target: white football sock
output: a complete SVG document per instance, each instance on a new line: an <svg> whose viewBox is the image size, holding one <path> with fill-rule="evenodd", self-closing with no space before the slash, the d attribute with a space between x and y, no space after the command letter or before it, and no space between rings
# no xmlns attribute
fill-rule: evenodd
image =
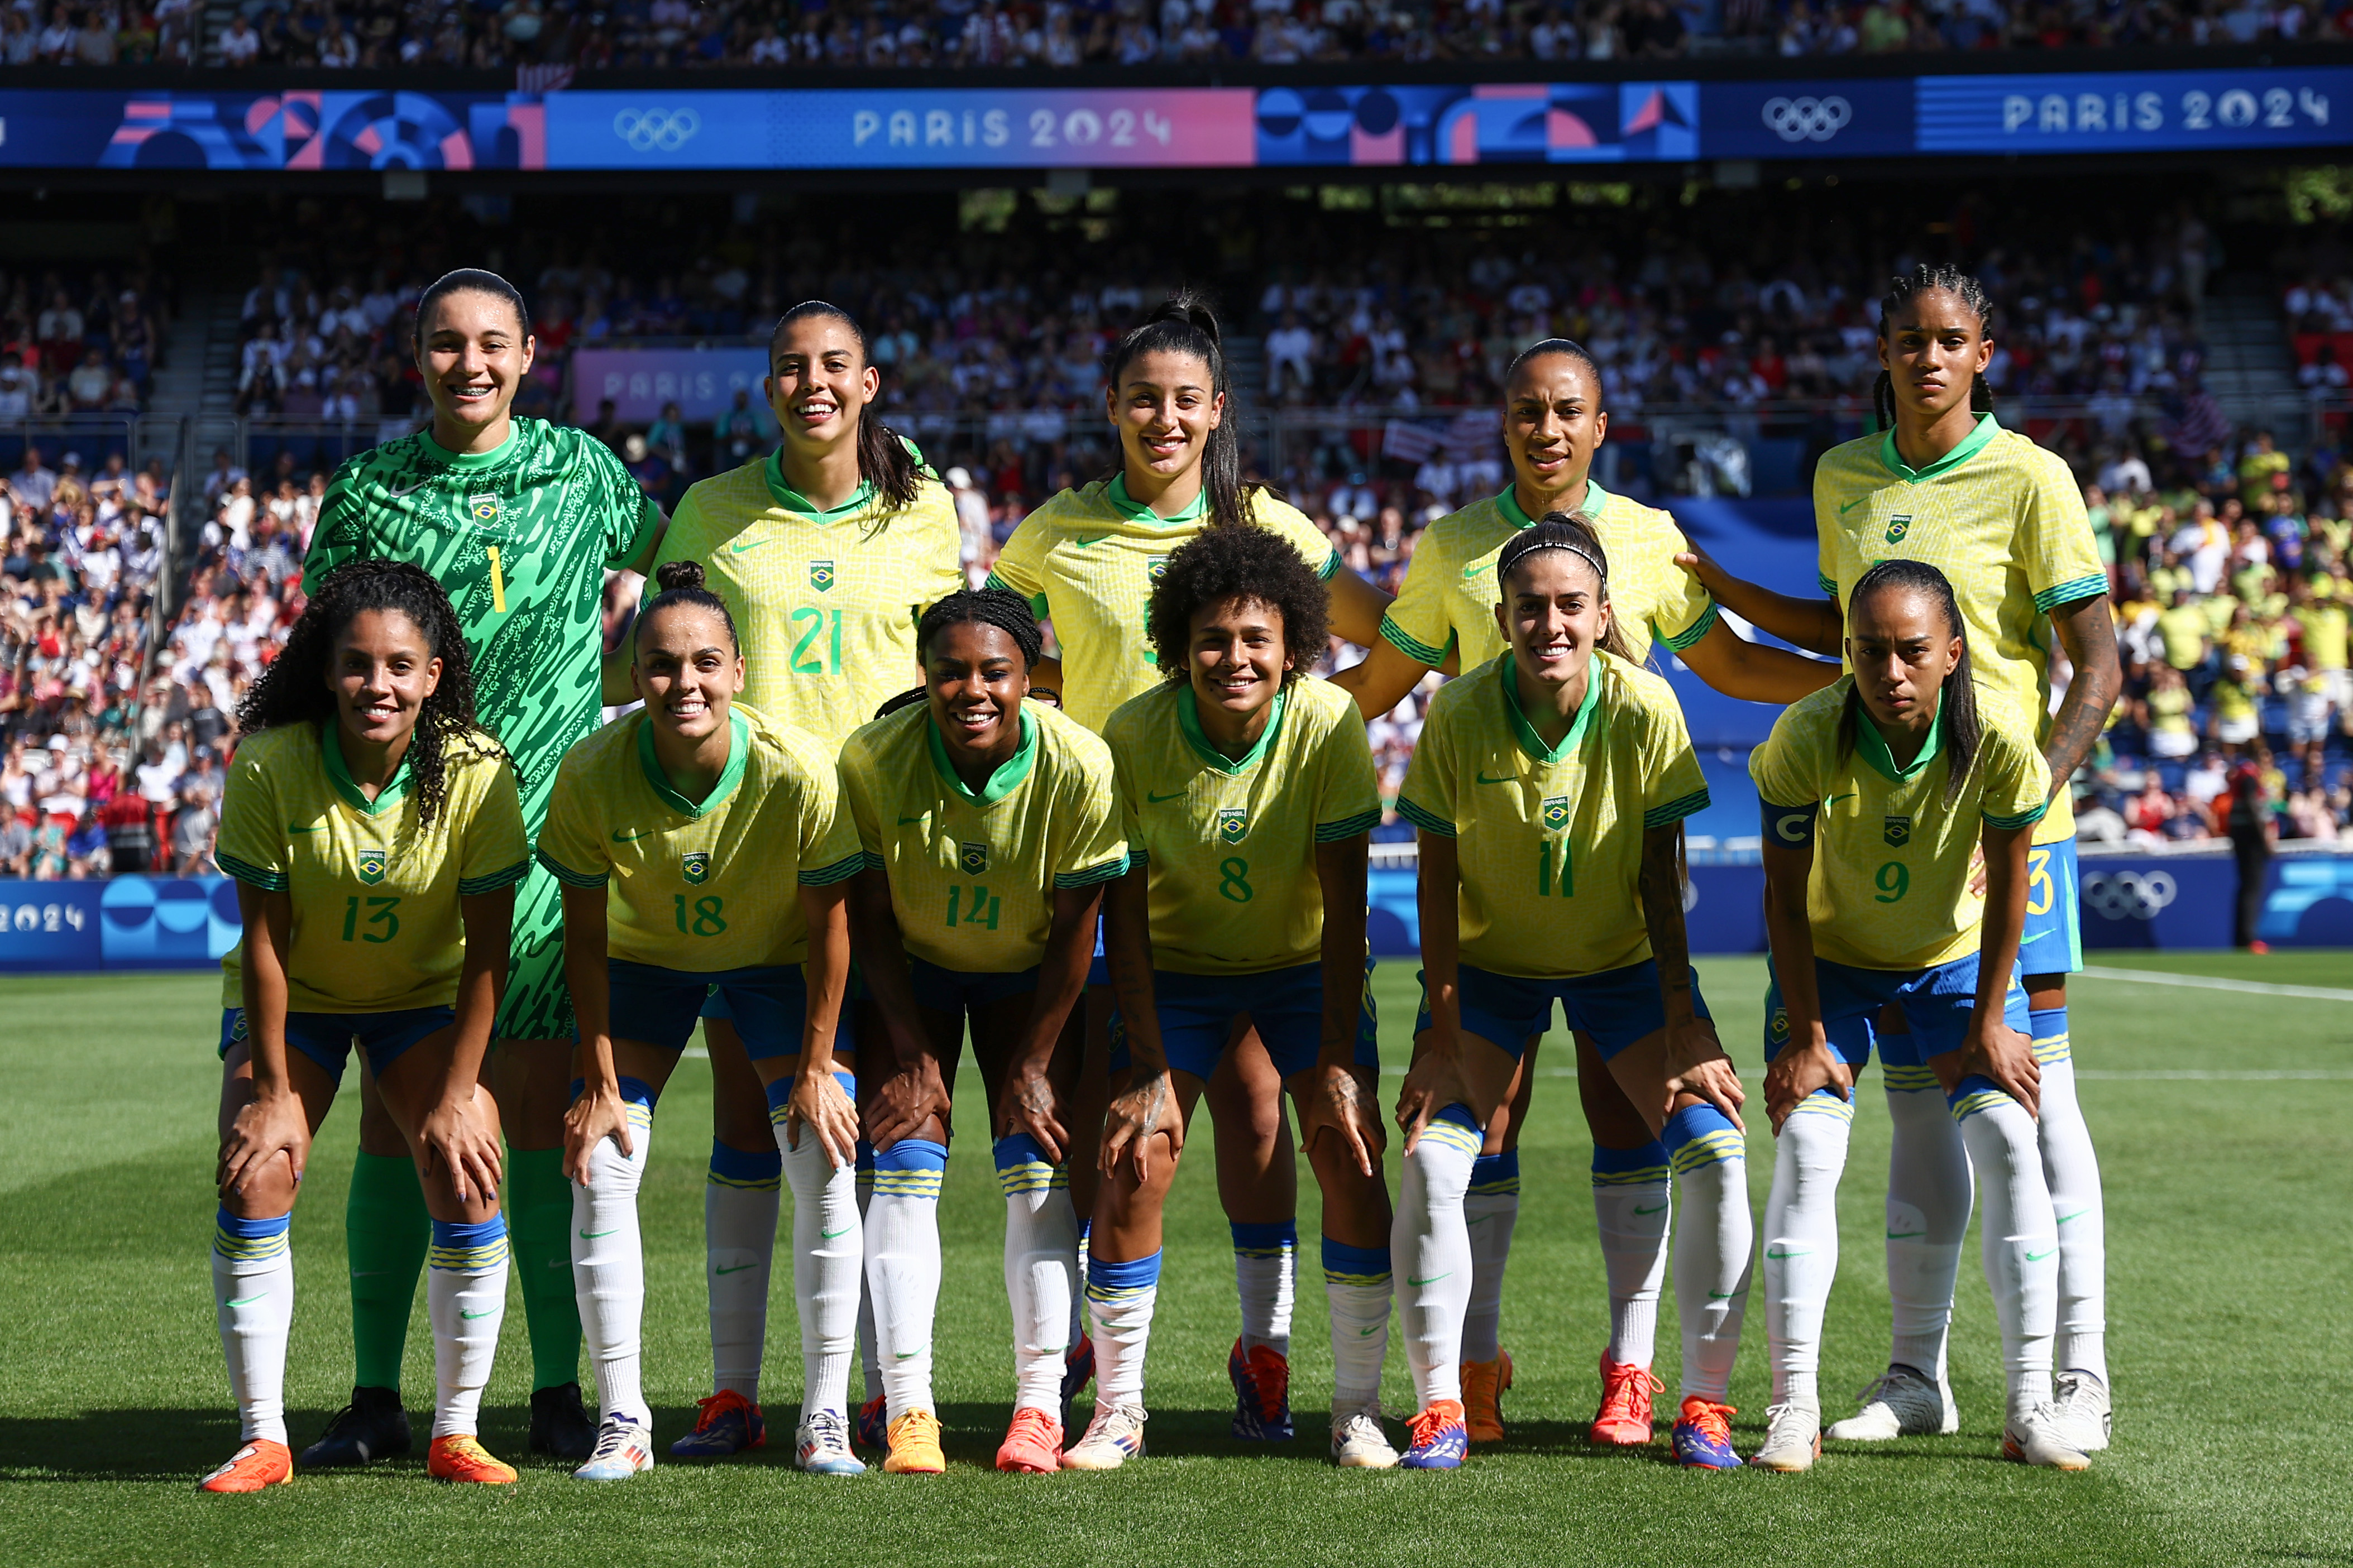
<svg viewBox="0 0 2353 1568"><path fill-rule="evenodd" d="M1972 1077L1953 1098L1953 1110L1983 1191L1982 1261L2000 1324L2010 1418L2019 1417L2051 1397L2052 1344L2057 1312L2057 1227L2042 1171L2034 1120L2017 1100Z"/></svg>
<svg viewBox="0 0 2353 1568"><path fill-rule="evenodd" d="M1143 1404L1146 1354L1163 1253L1156 1251L1143 1258L1122 1261L1092 1260L1087 1289L1096 1356L1097 1407Z"/></svg>
<svg viewBox="0 0 2353 1568"><path fill-rule="evenodd" d="M650 1427L651 1416L641 1389L642 1322L646 1283L637 1202L649 1152L650 1106L631 1100L627 1105L635 1152L624 1156L614 1138L604 1138L588 1152L588 1184L573 1184L571 1256L577 1309L595 1377L599 1418L618 1415Z"/></svg>
<svg viewBox="0 0 2353 1568"><path fill-rule="evenodd" d="M1822 1325L1838 1263L1837 1190L1847 1152L1852 1113L1852 1104L1819 1091L1801 1103L1786 1120L1778 1139L1774 1178L1766 1208L1763 1263L1773 1403L1802 1403L1820 1408L1818 1378Z"/></svg>
<svg viewBox="0 0 2353 1568"><path fill-rule="evenodd" d="M1060 1384L1069 1350L1072 1347L1073 1305L1078 1286L1079 1225L1069 1194L1067 1165L1050 1164L1037 1142L1024 1133L997 1139L993 1150L998 1182L1008 1207L1003 1271L1012 1316L1017 1380L1015 1408L1035 1408L1060 1417Z"/></svg>
<svg viewBox="0 0 2353 1568"><path fill-rule="evenodd" d="M1335 1367L1332 1409L1345 1415L1377 1405L1388 1335L1394 1286L1390 1249L1354 1247L1325 1236L1321 1242Z"/></svg>
<svg viewBox="0 0 2353 1568"><path fill-rule="evenodd" d="M1074 1348L1086 1334L1082 1313L1089 1274L1089 1238L1092 1216L1080 1216L1076 1256L1077 1268L1074 1291L1070 1310L1068 1343Z"/></svg>
<svg viewBox="0 0 2353 1568"><path fill-rule="evenodd" d="M1419 1408L1425 1410L1440 1400L1460 1401L1461 1330L1472 1289L1471 1244L1463 1216L1463 1200L1483 1136L1465 1108L1451 1105L1426 1125L1415 1149L1405 1158L1400 1194L1393 1222L1391 1248L1400 1323Z"/></svg>
<svg viewBox="0 0 2353 1568"><path fill-rule="evenodd" d="M238 1219L219 1209L210 1257L217 1323L233 1398L239 1410L242 1441L264 1439L283 1444L287 1441L283 1410L284 1373L295 1289L290 1236L290 1215L255 1220Z"/></svg>
<svg viewBox="0 0 2353 1568"><path fill-rule="evenodd" d="M1295 1291L1296 1228L1294 1220L1264 1223L1246 1222L1229 1224L1241 1317L1240 1345L1245 1352L1264 1344L1288 1359Z"/></svg>
<svg viewBox="0 0 2353 1568"><path fill-rule="evenodd" d="M864 1287L862 1273L856 1331L864 1402L885 1397L885 1387L881 1367L879 1337L871 1295ZM861 1139L857 1145L856 1192L858 1210L862 1226L871 1209L875 1175L873 1148Z"/></svg>
<svg viewBox="0 0 2353 1568"><path fill-rule="evenodd" d="M1592 1195L1610 1307L1610 1329L1607 1354L1613 1363L1648 1368L1654 1359L1656 1315L1666 1273L1672 1204L1667 1154L1655 1141L1634 1151L1594 1147Z"/></svg>
<svg viewBox="0 0 2353 1568"><path fill-rule="evenodd" d="M1741 1134L1710 1104L1675 1111L1661 1136L1674 1172L1680 1219L1673 1238L1675 1290L1683 1344L1682 1395L1722 1404L1727 1397L1750 1281L1753 1226L1746 1185L1746 1160Z"/></svg>
<svg viewBox="0 0 2353 1568"><path fill-rule="evenodd" d="M847 1416L848 1376L855 1339L863 1269L863 1237L857 1199L855 1164L833 1167L816 1131L802 1126L797 1150L787 1146L782 1111L771 1114L794 1200L793 1233L795 1291L799 1315L805 1380L801 1420L822 1409Z"/></svg>
<svg viewBox="0 0 2353 1568"><path fill-rule="evenodd" d="M432 1437L478 1434L480 1399L491 1370L506 1299L510 1250L502 1215L476 1225L433 1220L434 1240L428 1255L428 1309L435 1342L438 1394Z"/></svg>
<svg viewBox="0 0 2353 1568"><path fill-rule="evenodd" d="M705 1189L706 1262L714 1392L733 1392L757 1404L773 1255L780 1211L781 1161L776 1149L752 1155L715 1142Z"/></svg>
<svg viewBox="0 0 2353 1568"><path fill-rule="evenodd" d="M877 1153L874 1189L865 1220L867 1282L873 1307L888 1416L893 1422L911 1411L934 1409L932 1382L934 1327L942 1271L937 1211L947 1152L944 1143L904 1138Z"/></svg>
<svg viewBox="0 0 2353 1568"><path fill-rule="evenodd" d="M2078 1100L2065 1008L2033 1012L2033 1045L2041 1073L2038 1133L2045 1178L2056 1218L2059 1240L2058 1321L2053 1370L2090 1372L2105 1383L2108 1374L2105 1348L2105 1222L2102 1182L2097 1157Z"/></svg>
<svg viewBox="0 0 2353 1568"><path fill-rule="evenodd" d="M1893 1132L1885 1206L1885 1264L1891 1300L1891 1364L1908 1366L1941 1382L1946 1373L1951 1306L1974 1197L1969 1159L1941 1089L1930 1068L1882 1066Z"/></svg>
<svg viewBox="0 0 2353 1568"><path fill-rule="evenodd" d="M1465 1222L1473 1253L1472 1291L1463 1327L1461 1353L1464 1362L1491 1363L1500 1355L1500 1315L1504 1277L1520 1205L1520 1182L1516 1150L1507 1150L1492 1156L1482 1155L1474 1163L1472 1181L1464 1204Z"/></svg>

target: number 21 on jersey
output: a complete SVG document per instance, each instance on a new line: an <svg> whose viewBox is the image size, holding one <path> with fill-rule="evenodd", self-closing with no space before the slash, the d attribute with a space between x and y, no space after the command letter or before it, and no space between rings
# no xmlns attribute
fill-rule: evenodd
<svg viewBox="0 0 2353 1568"><path fill-rule="evenodd" d="M790 622L797 633L789 656L789 669L796 674L825 675L840 673L843 658L842 609L835 608L828 612L809 606L791 611ZM819 646L821 638L828 639L828 646Z"/></svg>

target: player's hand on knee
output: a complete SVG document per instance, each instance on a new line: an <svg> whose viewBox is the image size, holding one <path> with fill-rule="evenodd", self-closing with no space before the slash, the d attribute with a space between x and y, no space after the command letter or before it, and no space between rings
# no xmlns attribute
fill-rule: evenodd
<svg viewBox="0 0 2353 1568"><path fill-rule="evenodd" d="M1312 1151L1319 1134L1328 1133L1337 1141L1361 1174L1370 1177L1385 1146L1385 1135L1378 1121L1373 1069L1359 1067L1350 1061L1320 1062L1309 1071L1308 1091L1297 1097L1303 1145Z"/></svg>
<svg viewBox="0 0 2353 1568"><path fill-rule="evenodd" d="M1788 1117L1812 1094L1827 1089L1842 1100L1852 1102L1853 1071L1822 1043L1800 1047L1793 1044L1778 1055L1767 1069L1765 1085L1767 1107L1772 1128L1778 1136Z"/></svg>
<svg viewBox="0 0 2353 1568"><path fill-rule="evenodd" d="M597 1144L608 1136L615 1141L625 1157L634 1154L634 1144L627 1112L615 1089L609 1085L590 1085L572 1105L565 1117L564 1168L567 1178L582 1185L591 1185L591 1159Z"/></svg>
<svg viewBox="0 0 2353 1568"><path fill-rule="evenodd" d="M866 1117L869 1139L878 1150L916 1134L926 1122L936 1117L944 1129L950 1115L950 1099L935 1059L925 1054L904 1063L869 1092Z"/></svg>
<svg viewBox="0 0 2353 1568"><path fill-rule="evenodd" d="M1676 1097L1687 1093L1713 1104L1744 1132L1746 1128L1739 1112L1746 1098L1736 1067L1722 1048L1711 1022L1695 1018L1680 1023L1671 1018L1665 1028L1663 1044L1664 1110L1671 1114Z"/></svg>
<svg viewBox="0 0 2353 1568"><path fill-rule="evenodd" d="M788 1136L794 1148L798 1149L798 1134L805 1129L818 1136L830 1163L837 1169L855 1163L859 1127L858 1109L829 1071L803 1071L796 1079L788 1103Z"/></svg>
<svg viewBox="0 0 2353 1568"><path fill-rule="evenodd" d="M2033 1056L2031 1037L1994 1017L1973 1024L1958 1053L1956 1082L1947 1086L1948 1091L1969 1076L1981 1076L1992 1081L2032 1114L2039 1116L2040 1068Z"/></svg>
<svg viewBox="0 0 2353 1568"><path fill-rule="evenodd" d="M1409 1068L1396 1110L1396 1119L1404 1135L1404 1153L1412 1155L1427 1125L1450 1104L1463 1103L1478 1115L1482 1108L1472 1103L1472 1091L1457 1057L1461 1046L1458 1039L1451 1049L1446 1047L1432 1031L1430 1047ZM1493 1106L1485 1107L1486 1115L1492 1116Z"/></svg>
<svg viewBox="0 0 2353 1568"><path fill-rule="evenodd" d="M1043 1064L1018 1067L1008 1075L993 1134L999 1138L1019 1134L1030 1137L1051 1163L1060 1164L1065 1156L1069 1132L1061 1118L1061 1104Z"/></svg>
<svg viewBox="0 0 2353 1568"><path fill-rule="evenodd" d="M311 1138L301 1100L290 1090L252 1100L238 1110L227 1137L223 1141L216 1163L216 1184L223 1192L240 1194L281 1152L289 1160L294 1184L299 1186L305 1169Z"/></svg>
<svg viewBox="0 0 2353 1568"><path fill-rule="evenodd" d="M1181 1152L1185 1130L1171 1076L1166 1071L1148 1074L1137 1068L1127 1089L1114 1096L1106 1109L1100 1166L1105 1174L1115 1173L1124 1161L1132 1160L1139 1183L1149 1183L1155 1134L1167 1138L1167 1158L1173 1162Z"/></svg>
<svg viewBox="0 0 2353 1568"><path fill-rule="evenodd" d="M417 1141L421 1175L430 1175L438 1169L448 1170L455 1195L460 1203L494 1202L502 1178L498 1137L482 1108L485 1091L477 1087L445 1097L429 1109L419 1123Z"/></svg>

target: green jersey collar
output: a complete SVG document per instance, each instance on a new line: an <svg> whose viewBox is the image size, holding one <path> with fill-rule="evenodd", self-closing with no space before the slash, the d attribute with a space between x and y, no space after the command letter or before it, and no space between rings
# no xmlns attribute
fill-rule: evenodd
<svg viewBox="0 0 2353 1568"><path fill-rule="evenodd" d="M1890 471L1907 482L1917 482L1936 477L1964 464L1979 452L2001 428L1994 414L1987 413L1979 416L1972 431L1947 454L1916 471L1905 463L1897 449L1894 428L1890 428L1883 437L1881 452L1883 463Z"/></svg>
<svg viewBox="0 0 2353 1568"><path fill-rule="evenodd" d="M1187 742L1200 758L1227 775L1240 775L1254 767L1273 743L1283 722L1288 695L1287 686L1277 692L1266 727L1249 752L1240 759L1229 758L1208 742L1199 724L1196 694L1188 682L1178 693L1176 705L1179 725Z"/></svg>
<svg viewBox="0 0 2353 1568"><path fill-rule="evenodd" d="M698 804L677 790L661 767L655 750L651 721L641 714L638 740L638 756L645 779L660 800L690 819L697 819L725 803L741 782L750 748L749 723L740 711L731 708L729 715L729 755L718 780L705 799Z"/></svg>
<svg viewBox="0 0 2353 1568"><path fill-rule="evenodd" d="M1516 691L1515 661L1507 655L1496 661L1506 718L1520 748L1530 758L1541 764L1554 765L1571 753L1578 744L1599 703L1599 692L1606 670L1598 658L1588 663L1587 689L1569 730L1557 745L1547 747L1525 716Z"/></svg>
<svg viewBox="0 0 2353 1568"><path fill-rule="evenodd" d="M779 506L808 517L821 524L839 521L861 510L869 505L876 492L873 483L863 480L848 500L833 509L822 509L786 483L781 468L781 451L780 447L762 464L763 475L772 497Z"/></svg>
<svg viewBox="0 0 2353 1568"><path fill-rule="evenodd" d="M1123 473L1110 480L1104 491L1106 499L1128 522L1153 529L1165 529L1195 522L1208 511L1208 499L1205 487L1187 507L1176 514L1164 517L1131 497Z"/></svg>
<svg viewBox="0 0 2353 1568"><path fill-rule="evenodd" d="M969 788L955 772L945 749L944 739L926 705L923 721L928 740L931 760L938 775L958 799L976 807L988 807L1008 795L1024 781L1033 767L1037 751L1037 725L1026 705L1018 714L1019 743L1014 754L996 768L979 792Z"/></svg>
<svg viewBox="0 0 2353 1568"><path fill-rule="evenodd" d="M379 816L396 807L406 794L411 779L410 758L406 751L388 780L371 802L353 779L341 746L341 726L332 719L322 722L320 742L323 765L332 787L343 802L364 816Z"/></svg>
<svg viewBox="0 0 2353 1568"><path fill-rule="evenodd" d="M1515 483L1508 486L1497 498L1498 506L1505 519L1516 529L1524 530L1534 525L1537 520L1529 516L1517 501ZM1611 497L1597 482L1588 478L1586 495L1578 512L1589 520L1600 519Z"/></svg>
<svg viewBox="0 0 2353 1568"><path fill-rule="evenodd" d="M1926 742L1909 767L1897 768L1889 745L1858 700L1856 750L1868 765L1890 781L1902 785L1914 782L1928 768L1941 752L1941 696L1938 712L1932 720Z"/></svg>
<svg viewBox="0 0 2353 1568"><path fill-rule="evenodd" d="M513 452L520 437L520 430L516 423L511 421L509 435L499 446L486 452L473 453L455 452L442 446L432 437L430 425L418 433L418 440L426 455L439 463L460 470L488 468L504 460Z"/></svg>

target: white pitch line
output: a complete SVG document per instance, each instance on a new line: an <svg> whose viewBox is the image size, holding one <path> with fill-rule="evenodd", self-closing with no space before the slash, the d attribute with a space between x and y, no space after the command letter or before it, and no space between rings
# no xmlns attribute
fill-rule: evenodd
<svg viewBox="0 0 2353 1568"><path fill-rule="evenodd" d="M2353 1080L2353 1071L2327 1069L2228 1070L2186 1069L2132 1069L2105 1070L2078 1068L2078 1079L2111 1080L2214 1080L2235 1081L2309 1080L2336 1081Z"/></svg>
<svg viewBox="0 0 2353 1568"><path fill-rule="evenodd" d="M2200 975L2176 974L2087 965L2080 973L2089 978L2321 1000L2353 1002L2353 990L2242 981Z"/></svg>

